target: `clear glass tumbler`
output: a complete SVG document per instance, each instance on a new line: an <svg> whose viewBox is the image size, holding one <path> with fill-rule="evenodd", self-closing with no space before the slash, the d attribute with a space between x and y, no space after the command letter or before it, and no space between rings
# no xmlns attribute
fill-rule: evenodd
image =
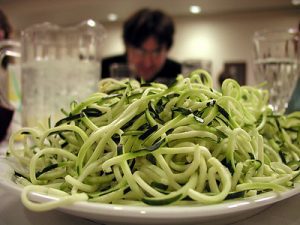
<svg viewBox="0 0 300 225"><path fill-rule="evenodd" d="M136 74L136 71L133 65L131 65L124 63L113 63L110 67L110 76L115 79L120 80L128 78L135 78Z"/></svg>
<svg viewBox="0 0 300 225"><path fill-rule="evenodd" d="M288 103L295 88L300 72L300 38L299 31L295 29L286 29L284 30L266 30L255 32L253 40L254 42L254 69L255 77L257 82L265 82L265 87L269 92L270 97L269 102L275 113L284 113L288 105Z"/></svg>

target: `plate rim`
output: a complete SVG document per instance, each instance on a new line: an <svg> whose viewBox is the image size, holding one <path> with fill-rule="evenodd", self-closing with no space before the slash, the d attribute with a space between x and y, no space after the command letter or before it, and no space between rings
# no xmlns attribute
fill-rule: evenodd
<svg viewBox="0 0 300 225"><path fill-rule="evenodd" d="M153 219L157 218L164 219L187 219L204 218L216 216L228 215L260 208L287 199L300 193L300 184L299 184L285 192L269 192L256 196L242 199L230 200L216 204L204 205L197 204L193 205L172 205L164 206L132 205L112 204L83 201L79 201L72 204L71 205L61 206L56 209L73 214L77 212L82 214L86 214L85 218L89 215L94 216L117 216L125 218L136 219L142 218L147 219L151 218ZM0 176L0 188L3 188L20 196L22 191L22 187L14 182L13 182L12 177L6 176ZM55 198L43 193L31 192L30 199L39 203L40 203L57 199ZM0 160L0 166L5 164L12 168L7 161Z"/></svg>

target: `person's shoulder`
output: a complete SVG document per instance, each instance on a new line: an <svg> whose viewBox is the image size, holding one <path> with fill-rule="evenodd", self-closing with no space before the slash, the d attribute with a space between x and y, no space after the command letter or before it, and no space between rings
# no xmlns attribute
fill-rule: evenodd
<svg viewBox="0 0 300 225"><path fill-rule="evenodd" d="M168 69L169 71L170 69L171 68L176 71L179 72L177 71L181 72L182 67L181 63L178 62L178 61L168 58L166 61L165 65Z"/></svg>
<svg viewBox="0 0 300 225"><path fill-rule="evenodd" d="M169 58L167 58L166 62L170 64L177 65L181 65L181 63L173 59Z"/></svg>
<svg viewBox="0 0 300 225"><path fill-rule="evenodd" d="M172 59L168 58L165 63L163 67L159 73L155 76L157 77L171 79L173 79L177 77L177 75L181 74L182 70L182 67L180 63Z"/></svg>

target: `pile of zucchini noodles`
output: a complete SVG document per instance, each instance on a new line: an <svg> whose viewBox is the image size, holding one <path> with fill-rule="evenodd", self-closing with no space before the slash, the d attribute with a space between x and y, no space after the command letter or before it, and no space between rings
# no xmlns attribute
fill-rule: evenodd
<svg viewBox="0 0 300 225"><path fill-rule="evenodd" d="M293 188L299 177L300 139L300 112L295 112L288 115L276 115L268 105L268 92L254 87L240 85L232 79L225 80L220 90L214 90L210 74L202 70L195 70L187 78L179 75L174 83L168 87L164 84L139 82L135 80L123 80L105 79L99 82L99 91L80 103L72 102L68 113L64 109L65 117L54 124L49 123L47 127L25 127L10 137L7 158L15 160L19 165L15 170L15 181L23 186L22 203L31 210L43 211L80 201L133 205L202 205L218 203L231 199L244 198L270 191L280 192ZM43 203L32 202L29 195L32 191L55 196L56 200ZM17 144L17 138L20 134L24 138L21 146Z"/></svg>

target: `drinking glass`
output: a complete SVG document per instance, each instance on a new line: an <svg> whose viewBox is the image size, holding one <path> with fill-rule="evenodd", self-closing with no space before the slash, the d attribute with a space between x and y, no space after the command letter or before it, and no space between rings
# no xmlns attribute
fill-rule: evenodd
<svg viewBox="0 0 300 225"><path fill-rule="evenodd" d="M254 37L254 69L255 77L258 82L264 82L266 83L265 87L269 92L270 97L269 102L275 113L284 113L288 105L288 103L295 88L299 76L300 66L300 39L299 32L295 29L285 29L283 30L264 30L255 32Z"/></svg>
<svg viewBox="0 0 300 225"><path fill-rule="evenodd" d="M134 78L136 74L135 69L133 65L131 65L124 63L113 63L110 67L110 76L115 79L119 80L127 78Z"/></svg>
<svg viewBox="0 0 300 225"><path fill-rule="evenodd" d="M190 73L191 72L197 69L203 69L210 73L211 73L212 69L212 62L211 60L201 59L187 59L182 62L182 73L184 76L188 76Z"/></svg>

